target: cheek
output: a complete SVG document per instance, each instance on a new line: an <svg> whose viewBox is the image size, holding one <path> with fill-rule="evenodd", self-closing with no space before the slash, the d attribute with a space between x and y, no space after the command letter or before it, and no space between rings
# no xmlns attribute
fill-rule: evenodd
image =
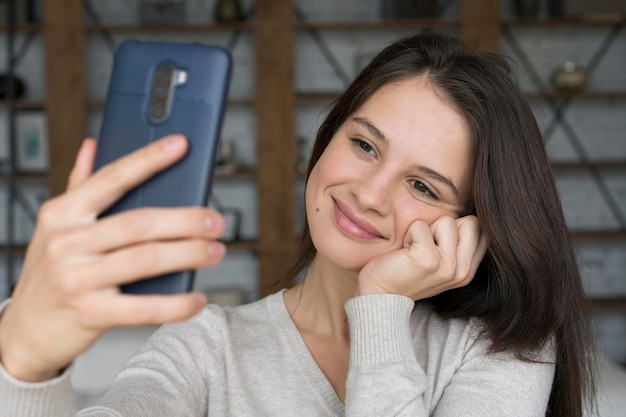
<svg viewBox="0 0 626 417"><path fill-rule="evenodd" d="M439 218L445 215L455 218L458 217L453 211L429 205L414 199L405 199L396 203L394 213L395 241L393 246L401 247L405 237L411 225L417 221L421 221L430 226L434 222Z"/></svg>

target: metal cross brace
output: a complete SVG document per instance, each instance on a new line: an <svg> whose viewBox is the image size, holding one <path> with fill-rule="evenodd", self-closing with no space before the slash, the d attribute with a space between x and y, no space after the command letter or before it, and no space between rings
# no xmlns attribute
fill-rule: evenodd
<svg viewBox="0 0 626 417"><path fill-rule="evenodd" d="M99 33L100 33L112 54L114 54L117 48L117 44L113 36L111 31L104 26L100 17L97 11L93 6L90 0L84 0L84 7L87 15L91 21L95 28L97 28ZM236 46L241 34L241 29L235 29L231 34L229 41L227 43L227 48L232 51Z"/></svg>
<svg viewBox="0 0 626 417"><path fill-rule="evenodd" d="M344 85L346 87L350 84L352 78L343 67L321 35L319 30L313 27L311 27L306 29L327 62L331 67L335 74ZM307 22L307 17L295 4L294 8L297 21L302 22ZM442 7L440 13L442 13L457 0L448 0ZM422 27L420 31L426 32L431 29L427 27Z"/></svg>
<svg viewBox="0 0 626 417"><path fill-rule="evenodd" d="M546 101L553 112L553 116L544 133L544 143L548 141L559 124L583 164L591 161L588 154L571 125L566 121L565 114L567 109L575 99L571 96L560 101L550 95L548 88L535 69L527 55L519 44L508 26L504 26L503 31L504 37L526 71L531 80L539 91L546 94ZM622 230L626 230L626 221L617 202L610 191L598 168L594 166L589 166L588 171L614 217ZM589 75L593 72L604 57L617 37L623 26L623 22L613 25L603 42L585 67Z"/></svg>

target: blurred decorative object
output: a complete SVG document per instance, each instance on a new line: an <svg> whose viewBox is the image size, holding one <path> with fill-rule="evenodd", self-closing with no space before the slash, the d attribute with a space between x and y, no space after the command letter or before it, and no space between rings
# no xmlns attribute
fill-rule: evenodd
<svg viewBox="0 0 626 417"><path fill-rule="evenodd" d="M217 0L214 11L214 20L221 23L228 22L234 22L246 20L241 6L238 0Z"/></svg>
<svg viewBox="0 0 626 417"><path fill-rule="evenodd" d="M561 4L561 15L566 16L612 15L619 16L624 16L626 13L626 1L622 0L561 0L556 2Z"/></svg>
<svg viewBox="0 0 626 417"><path fill-rule="evenodd" d="M41 0L14 0L15 22L17 24L31 23L41 21L36 17L40 18L41 4ZM6 25L8 14L8 0L0 0L0 24Z"/></svg>
<svg viewBox="0 0 626 417"><path fill-rule="evenodd" d="M536 17L538 13L539 7L539 0L513 0L512 7L513 5L513 12L516 17L523 18L529 18Z"/></svg>
<svg viewBox="0 0 626 417"><path fill-rule="evenodd" d="M245 301L245 296L243 290L236 288L212 288L204 291L206 295L208 303L213 304L219 305L223 307L235 307L244 303Z"/></svg>
<svg viewBox="0 0 626 417"><path fill-rule="evenodd" d="M13 93L13 99L20 99L25 95L26 89L25 83L17 75L13 75L12 81ZM6 74L0 74L0 99L4 100L7 98L8 84L8 78Z"/></svg>
<svg viewBox="0 0 626 417"><path fill-rule="evenodd" d="M564 15L564 0L548 0L548 15L551 17L560 17Z"/></svg>
<svg viewBox="0 0 626 417"><path fill-rule="evenodd" d="M234 242L239 240L239 234L241 223L241 219L242 215L240 210L236 208L222 207L218 209L224 218L225 222L225 227L224 232L220 240L224 242Z"/></svg>
<svg viewBox="0 0 626 417"><path fill-rule="evenodd" d="M588 81L588 73L582 68L578 66L572 61L567 61L560 67L555 70L551 79L554 89L558 91L569 92L577 92L582 90L585 88Z"/></svg>
<svg viewBox="0 0 626 417"><path fill-rule="evenodd" d="M185 19L186 0L140 0L139 5L139 20L141 23L156 24L168 24L183 23Z"/></svg>
<svg viewBox="0 0 626 417"><path fill-rule="evenodd" d="M438 16L439 12L437 0L381 0L381 18L386 19L423 18L434 18Z"/></svg>
<svg viewBox="0 0 626 417"><path fill-rule="evenodd" d="M28 11L27 15L28 21L34 23L38 23L42 21L42 0L28 0Z"/></svg>
<svg viewBox="0 0 626 417"><path fill-rule="evenodd" d="M234 174L237 170L239 166L236 160L236 153L235 144L233 140L221 140L219 144L218 153L216 158L216 162L215 173L223 175L230 175Z"/></svg>
<svg viewBox="0 0 626 417"><path fill-rule="evenodd" d="M22 111L17 113L15 121L16 125L16 132L17 156L16 167L19 171L26 172L40 172L48 169L48 150L47 127L47 118L45 113L40 111Z"/></svg>
<svg viewBox="0 0 626 417"><path fill-rule="evenodd" d="M297 142L297 152L296 169L299 174L306 174L308 167L309 158L308 151L308 144L306 138L302 137L298 137Z"/></svg>

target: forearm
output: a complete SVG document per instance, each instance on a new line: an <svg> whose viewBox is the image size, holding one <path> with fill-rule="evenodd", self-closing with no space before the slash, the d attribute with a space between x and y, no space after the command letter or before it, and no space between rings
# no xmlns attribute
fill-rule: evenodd
<svg viewBox="0 0 626 417"><path fill-rule="evenodd" d="M409 326L409 318L414 305L413 301L407 297L396 295L371 295L353 298L346 305L346 310L350 324L351 338L350 367L347 385L346 408L346 416L428 416L428 410L423 395L428 387L427 377L416 359Z"/></svg>
<svg viewBox="0 0 626 417"><path fill-rule="evenodd" d="M454 417L458 416L529 417L545 414L554 375L554 347L549 343L533 355L533 361L520 360L513 352L492 353L489 339L482 336L480 323L472 320L445 320L426 309L421 309L413 313L421 316L411 318L414 303L406 297L390 295L371 295L352 299L346 305L351 331L351 352L346 401L346 416L421 416Z"/></svg>

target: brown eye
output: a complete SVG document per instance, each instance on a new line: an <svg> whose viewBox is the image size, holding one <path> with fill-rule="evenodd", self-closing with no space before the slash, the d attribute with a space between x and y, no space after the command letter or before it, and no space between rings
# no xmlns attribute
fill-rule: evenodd
<svg viewBox="0 0 626 417"><path fill-rule="evenodd" d="M357 149L360 153L361 152L375 156L376 152L373 146L367 142L363 140L356 138L355 139L351 139L354 145Z"/></svg>
<svg viewBox="0 0 626 417"><path fill-rule="evenodd" d="M436 195L435 195L429 187L424 183L418 180L410 180L409 182L412 186L419 194L427 196L434 199L437 199Z"/></svg>

